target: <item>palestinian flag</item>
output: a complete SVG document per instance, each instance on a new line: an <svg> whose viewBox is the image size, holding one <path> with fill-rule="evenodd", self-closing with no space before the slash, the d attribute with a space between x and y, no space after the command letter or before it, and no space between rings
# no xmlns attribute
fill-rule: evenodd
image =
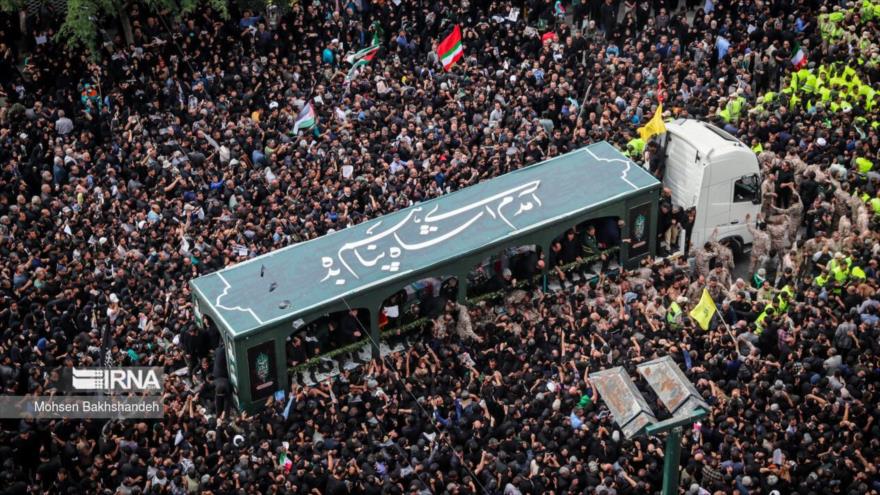
<svg viewBox="0 0 880 495"><path fill-rule="evenodd" d="M297 133L299 129L310 129L316 125L316 113L312 104L309 100L298 115L293 128L293 134Z"/></svg>
<svg viewBox="0 0 880 495"><path fill-rule="evenodd" d="M349 84L357 77L360 72L361 68L369 63L369 60L362 58L354 63L345 78L345 84Z"/></svg>
<svg viewBox="0 0 880 495"><path fill-rule="evenodd" d="M437 51L444 69L448 71L455 62L462 58L463 54L462 39L460 26L456 25L451 34L438 45Z"/></svg>
<svg viewBox="0 0 880 495"><path fill-rule="evenodd" d="M791 62L795 70L799 70L807 65L807 58L805 53L801 47L799 43L794 46L793 54L791 58Z"/></svg>
<svg viewBox="0 0 880 495"><path fill-rule="evenodd" d="M345 57L345 61L353 64L357 62L362 60L371 61L379 51L380 45L375 42L373 44L363 49L356 52L350 54Z"/></svg>
<svg viewBox="0 0 880 495"><path fill-rule="evenodd" d="M353 64L346 76L344 83L349 85L358 75L362 67L368 64L376 55L380 48L380 44L378 36L374 35L372 44L369 46L359 51L349 55L344 59L348 62Z"/></svg>

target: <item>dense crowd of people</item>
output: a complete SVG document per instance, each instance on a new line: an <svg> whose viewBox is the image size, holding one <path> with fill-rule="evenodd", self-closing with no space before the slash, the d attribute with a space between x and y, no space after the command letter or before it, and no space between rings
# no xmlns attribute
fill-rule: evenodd
<svg viewBox="0 0 880 495"><path fill-rule="evenodd" d="M167 371L164 419L138 421L2 421L0 493L505 493L656 493L662 484L663 441L650 435L624 438L587 375L610 366L633 367L655 357L672 355L711 407L710 415L685 435L680 466L684 494L866 494L880 492L880 450L878 245L874 217L880 210L878 120L878 18L872 2L708 0L701 5L675 0L394 2L293 2L276 27L256 12L235 10L228 20L205 8L176 20L129 2L133 41L110 37L95 56L56 43L51 19L19 30L17 17L5 17L0 44L0 164L0 384L7 395L49 394L58 367L110 365L163 366ZM415 346L313 386L293 384L290 401L273 401L253 416L233 411L213 353L220 341L215 328L197 326L186 282L193 277L414 204L600 140L607 140L662 177L661 147L637 140L635 130L653 115L661 92L668 118L689 117L714 122L753 147L763 168L763 214L749 220L755 239L748 278L735 278L733 253L715 241L689 248L692 264L682 257L595 279L571 277L554 292L535 287L506 291L500 313L491 305L447 306ZM694 220L663 195L661 243L668 250ZM464 59L445 72L435 46L457 23L463 30ZM704 332L686 316L706 287L721 316ZM367 46L376 33L382 49L352 82L344 55ZM319 117L315 128L295 130L295 119L310 101Z"/></svg>

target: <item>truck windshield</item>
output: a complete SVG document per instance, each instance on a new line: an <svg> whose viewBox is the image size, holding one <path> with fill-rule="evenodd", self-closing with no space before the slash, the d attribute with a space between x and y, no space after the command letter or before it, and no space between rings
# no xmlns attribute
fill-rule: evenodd
<svg viewBox="0 0 880 495"><path fill-rule="evenodd" d="M727 141L734 142L740 142L736 137L727 132L722 129L707 123L702 124L708 129L723 139Z"/></svg>

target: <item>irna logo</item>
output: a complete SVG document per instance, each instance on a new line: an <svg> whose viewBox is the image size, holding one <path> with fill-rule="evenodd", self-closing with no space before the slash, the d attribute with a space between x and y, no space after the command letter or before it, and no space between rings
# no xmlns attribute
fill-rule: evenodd
<svg viewBox="0 0 880 495"><path fill-rule="evenodd" d="M119 391L159 391L162 387L162 379L163 371L161 367L104 368L74 368L72 370L72 389L82 391L88 390Z"/></svg>

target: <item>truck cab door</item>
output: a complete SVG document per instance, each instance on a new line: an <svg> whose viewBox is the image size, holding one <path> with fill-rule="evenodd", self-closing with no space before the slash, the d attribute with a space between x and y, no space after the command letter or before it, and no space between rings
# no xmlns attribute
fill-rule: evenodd
<svg viewBox="0 0 880 495"><path fill-rule="evenodd" d="M726 227L731 222L731 185L729 181L723 181L711 185L708 189L708 195L706 203L708 210L706 217L707 221L706 225L708 230L707 235L711 232L712 228L719 227L719 234L723 235Z"/></svg>
<svg viewBox="0 0 880 495"><path fill-rule="evenodd" d="M732 226L741 226L737 235L743 238L744 244L750 244L753 240L746 227L745 215L751 215L750 221L754 221L761 210L760 185L760 180L759 175L755 174L740 177L733 182L729 224Z"/></svg>

